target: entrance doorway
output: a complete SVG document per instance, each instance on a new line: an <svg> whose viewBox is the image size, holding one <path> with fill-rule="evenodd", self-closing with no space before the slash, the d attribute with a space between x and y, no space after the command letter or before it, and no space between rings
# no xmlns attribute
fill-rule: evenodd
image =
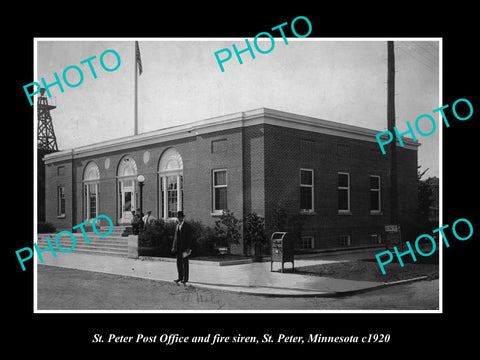
<svg viewBox="0 0 480 360"><path fill-rule="evenodd" d="M117 172L118 184L118 224L130 224L133 217L131 212L137 208L137 192L136 194L137 184L136 178L137 172L137 167L135 161L130 156L126 156L121 159Z"/></svg>
<svg viewBox="0 0 480 360"><path fill-rule="evenodd" d="M135 181L134 179L123 179L119 180L120 194L121 195L120 202L120 210L121 208L120 214L119 223L127 224L131 223L133 217L131 211L135 210L136 206L136 202Z"/></svg>

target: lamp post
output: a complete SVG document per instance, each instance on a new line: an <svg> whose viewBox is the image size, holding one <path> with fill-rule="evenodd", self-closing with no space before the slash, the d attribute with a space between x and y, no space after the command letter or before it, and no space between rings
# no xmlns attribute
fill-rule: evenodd
<svg viewBox="0 0 480 360"><path fill-rule="evenodd" d="M140 190L140 217L143 213L143 187L145 182L145 178L143 175L139 175L137 176L137 180Z"/></svg>

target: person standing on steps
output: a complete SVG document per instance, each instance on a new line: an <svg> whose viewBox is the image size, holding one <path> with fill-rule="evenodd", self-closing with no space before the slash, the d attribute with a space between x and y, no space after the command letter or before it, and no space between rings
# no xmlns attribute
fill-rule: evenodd
<svg viewBox="0 0 480 360"><path fill-rule="evenodd" d="M175 283L182 282L185 286L189 279L189 255L190 257L193 241L193 234L191 226L185 221L185 215L182 211L178 211L177 216L178 223L175 230L173 243L172 244L172 253L176 253L178 277L175 281Z"/></svg>
<svg viewBox="0 0 480 360"><path fill-rule="evenodd" d="M151 214L151 210L148 210L146 214L142 219L144 228L145 228L156 220L156 218L152 215Z"/></svg>
<svg viewBox="0 0 480 360"><path fill-rule="evenodd" d="M139 210L137 208L137 211L133 210L131 211L132 215L132 222L131 220L132 231L133 235L139 235L140 231L141 233L142 224L142 220L139 214Z"/></svg>

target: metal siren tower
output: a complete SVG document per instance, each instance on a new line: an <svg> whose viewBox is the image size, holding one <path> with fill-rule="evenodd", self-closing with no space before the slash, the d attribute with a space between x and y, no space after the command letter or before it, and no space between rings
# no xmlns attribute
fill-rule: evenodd
<svg viewBox="0 0 480 360"><path fill-rule="evenodd" d="M57 107L51 103L49 104L47 97L45 95L45 88L41 88L40 92L40 96L38 96L37 108L38 124L38 131L37 136L38 140L37 149L40 150L54 151L58 151L58 147L57 144L51 116L50 111Z"/></svg>

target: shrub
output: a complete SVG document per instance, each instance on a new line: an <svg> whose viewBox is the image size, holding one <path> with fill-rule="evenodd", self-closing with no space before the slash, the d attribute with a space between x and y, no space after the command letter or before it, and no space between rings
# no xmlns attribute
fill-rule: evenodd
<svg viewBox="0 0 480 360"><path fill-rule="evenodd" d="M274 209L273 213L271 217L270 225L269 229L271 233L276 232L287 232L291 233L297 242L301 238L306 220L305 216L299 213L295 213L289 217L284 204L278 204Z"/></svg>
<svg viewBox="0 0 480 360"><path fill-rule="evenodd" d="M201 232L197 233L197 237L194 236L195 242L193 251L195 256L207 256L216 255L216 251L215 247L217 242L217 238L214 231L211 227L202 225Z"/></svg>
<svg viewBox="0 0 480 360"><path fill-rule="evenodd" d="M139 234L139 247L152 247L156 245L158 239L160 239L164 232L164 221L158 220L153 222Z"/></svg>
<svg viewBox="0 0 480 360"><path fill-rule="evenodd" d="M205 231L206 226L201 223L201 221L197 220L193 220L189 221L185 221L191 226L192 230L193 241L195 242L202 236L204 231Z"/></svg>
<svg viewBox="0 0 480 360"><path fill-rule="evenodd" d="M160 256L171 256L171 249L175 227L175 223L171 222L166 222L163 220L156 220L151 223L140 233L139 238L139 247L155 247L155 255Z"/></svg>
<svg viewBox="0 0 480 360"><path fill-rule="evenodd" d="M240 243L241 235L241 220L237 219L232 212L228 210L224 210L219 220L215 221L215 227L214 229L217 242L215 246L229 246L231 243L238 244Z"/></svg>
<svg viewBox="0 0 480 360"><path fill-rule="evenodd" d="M166 257L172 256L171 251L176 226L176 222L167 222L163 220L156 220L145 228L139 235L139 248L152 247L156 248L152 251L148 251L148 255ZM192 256L207 256L216 254L215 245L217 238L213 229L210 227L203 225L199 220L186 221L192 228L193 243L192 250ZM145 250L141 252L147 254Z"/></svg>
<svg viewBox="0 0 480 360"><path fill-rule="evenodd" d="M48 222L38 222L37 225L37 232L40 233L54 233L56 232L56 228L55 227L52 223Z"/></svg>
<svg viewBox="0 0 480 360"><path fill-rule="evenodd" d="M263 247L267 242L267 237L265 231L265 223L264 218L260 216L255 213L249 213L244 220L244 233L245 245L249 247L254 246L255 255L261 255Z"/></svg>

